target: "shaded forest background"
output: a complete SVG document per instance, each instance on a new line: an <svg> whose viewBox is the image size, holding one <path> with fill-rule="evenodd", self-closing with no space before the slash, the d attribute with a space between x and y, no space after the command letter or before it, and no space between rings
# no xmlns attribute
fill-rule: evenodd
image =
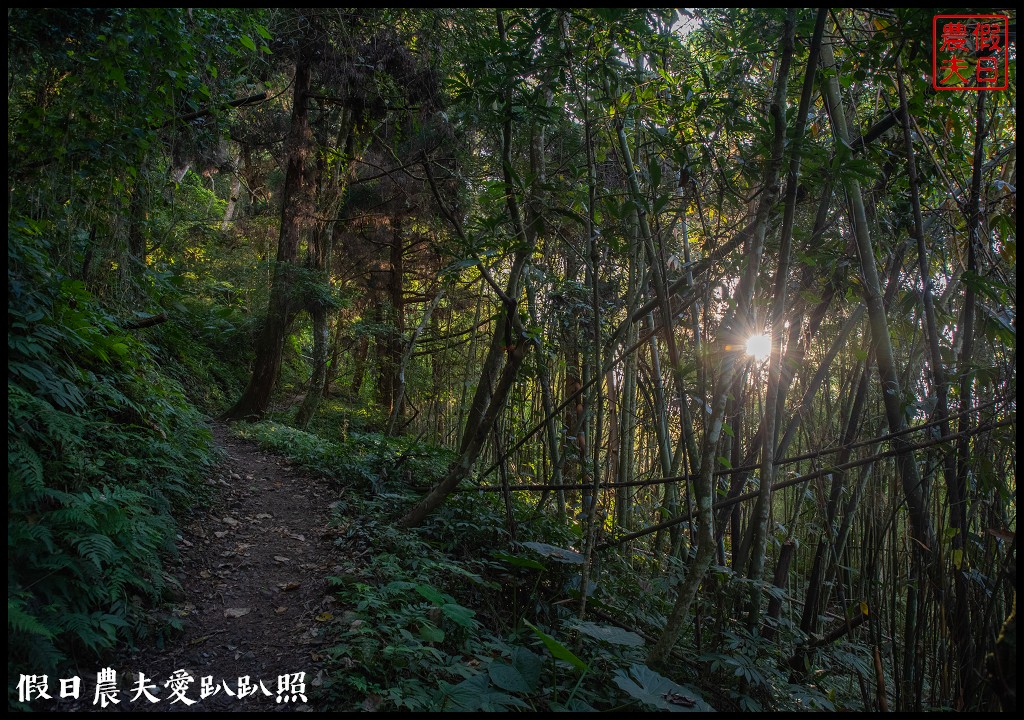
<svg viewBox="0 0 1024 720"><path fill-rule="evenodd" d="M332 674L323 690L342 707L354 692L405 709L610 709L630 702L661 709L991 710L1015 708L1015 241L1016 129L1015 20L1005 92L937 92L931 89L932 10L245 9L20 9L8 9L8 555L9 699L21 674L92 664L131 643L174 640L174 514L210 497L203 476L217 459L207 421L219 420L359 492L337 509L359 520L376 557L374 577L331 577L338 594L366 623L333 626Z"/></svg>

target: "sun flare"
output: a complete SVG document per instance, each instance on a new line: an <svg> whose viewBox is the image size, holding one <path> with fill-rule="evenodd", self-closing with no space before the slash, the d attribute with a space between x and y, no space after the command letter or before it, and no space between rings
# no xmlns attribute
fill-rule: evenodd
<svg viewBox="0 0 1024 720"><path fill-rule="evenodd" d="M771 351L771 336L761 334L752 336L746 341L746 353L758 360L762 360L768 357Z"/></svg>

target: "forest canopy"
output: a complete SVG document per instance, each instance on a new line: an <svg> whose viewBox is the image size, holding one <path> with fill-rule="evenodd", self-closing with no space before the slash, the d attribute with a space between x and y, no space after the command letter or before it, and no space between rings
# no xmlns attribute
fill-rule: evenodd
<svg viewBox="0 0 1024 720"><path fill-rule="evenodd" d="M330 524L302 583L323 583L333 608L316 614L314 709L503 710L1015 710L1016 12L894 9L216 8L8 9L8 550L9 706L38 709L24 675L66 677L120 662L126 652L180 646L198 611L184 572L194 514L226 497L224 436L248 440L324 480L311 497Z"/></svg>

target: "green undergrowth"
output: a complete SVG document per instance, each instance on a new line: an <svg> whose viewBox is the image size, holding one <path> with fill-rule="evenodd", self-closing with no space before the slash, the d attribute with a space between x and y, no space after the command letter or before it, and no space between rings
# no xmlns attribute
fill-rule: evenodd
<svg viewBox="0 0 1024 720"><path fill-rule="evenodd" d="M702 704L702 693L692 685L675 683L643 665L647 644L641 636L610 622L576 619L580 582L578 555L571 548L571 539L541 515L529 522L530 509L519 497L513 501L513 513L520 518L513 541L503 505L497 498L455 497L420 531L404 530L394 524L395 514L416 496L396 488L369 496L345 495L337 508L337 566L329 579L344 611L335 619L329 653L333 670L325 686L332 700L356 709L431 711L574 710L656 707L667 704L657 687ZM592 601L597 602L598 591L591 587ZM544 542L558 538L561 546Z"/></svg>
<svg viewBox="0 0 1024 720"><path fill-rule="evenodd" d="M335 503L335 565L329 579L341 609L330 618L329 673L321 686L335 706L345 709L435 711L552 710L805 710L858 709L857 673L867 678L864 648L841 643L823 649L817 666L830 668L828 675L813 683L791 671L786 650L800 640L798 629L784 616L775 625L781 644L750 633L742 618L722 617L723 596L749 593L749 581L724 567L714 568L694 608L702 628L698 638L691 624L667 666L652 670L644 662L663 625L684 567L675 558L655 558L637 547L622 553L597 553L587 588L587 615L579 617L582 565L580 524L557 518L552 510L537 506L536 495L514 491L508 499L470 487L454 492L419 530L400 529L396 519L444 475L452 453L404 438L391 438L324 424L314 425L321 434L301 431L273 421L237 426L237 433L349 487Z"/></svg>
<svg viewBox="0 0 1024 720"><path fill-rule="evenodd" d="M623 620L618 625L590 615L585 622L575 618L580 596L579 534L545 511L539 511L524 492L511 497L512 522L499 494L457 493L419 531L400 529L394 521L423 492L418 485L429 485L442 478L452 454L405 438L387 438L375 433L327 431L328 438L273 422L236 425L236 433L350 487L335 504L336 565L329 579L343 611L331 619L330 672L322 686L336 706L353 710L579 710L620 708L685 709L704 706L695 668L681 667L674 681L644 666L648 641L620 625L660 623L665 609L652 602L633 576L604 587L590 582L590 607Z"/></svg>
<svg viewBox="0 0 1024 720"><path fill-rule="evenodd" d="M408 438L388 438L382 434L349 430L344 425L330 432L328 437L296 429L275 420L248 424L237 424L235 431L239 436L257 443L263 448L286 455L310 470L331 478L348 483L364 484L373 488L379 488L393 481L429 478L443 472L451 457L450 451L420 443Z"/></svg>
<svg viewBox="0 0 1024 720"><path fill-rule="evenodd" d="M51 246L41 223L14 222L8 244L8 573L9 701L18 673L41 674L77 664L94 665L97 658L146 636L160 636L172 627L172 620L144 611L165 601L175 589L174 579L164 570L167 557L174 551L172 509L194 503L201 494L200 476L211 460L211 434L177 382L160 372L154 358L155 349L143 333L125 329L129 324L92 294L82 281L60 274L50 260Z"/></svg>
<svg viewBox="0 0 1024 720"><path fill-rule="evenodd" d="M190 299L184 296L169 305L166 313L169 320L151 329L156 359L164 374L178 382L191 402L209 416L215 415L236 400L247 382L251 351L256 330L254 318L245 316L235 307Z"/></svg>

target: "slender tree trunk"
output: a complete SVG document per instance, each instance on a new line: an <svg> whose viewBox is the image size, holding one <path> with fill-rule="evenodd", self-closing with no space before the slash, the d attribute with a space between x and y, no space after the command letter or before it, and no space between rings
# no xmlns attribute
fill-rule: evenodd
<svg viewBox="0 0 1024 720"><path fill-rule="evenodd" d="M313 343L312 364L313 368L306 394L295 418L295 426L301 429L305 429L314 415L323 394L326 382L329 340L329 331L327 310L323 307L316 307L310 311L313 328Z"/></svg>
<svg viewBox="0 0 1024 720"><path fill-rule="evenodd" d="M502 127L502 163L507 213L519 246L514 256L505 289L503 293L491 282L500 295L504 311L498 315L495 331L462 439L458 460L453 464L444 480L399 521L404 528L418 526L435 509L470 471L481 451L492 426L497 419L513 386L516 375L532 344L519 323L518 308L522 276L536 243L536 228L534 224L524 225L512 175L512 78L508 76L505 91L505 120ZM499 37L503 45L507 43L503 14L499 9L496 14ZM490 379L501 366L502 357L507 351L508 355L494 391L489 391ZM428 173L436 199L440 200L427 165ZM453 225L461 234L461 223L453 218ZM442 212L451 215L447 207L439 202ZM485 279L489 279L487 271L481 266Z"/></svg>
<svg viewBox="0 0 1024 720"><path fill-rule="evenodd" d="M727 394L737 371L738 352L725 356L719 387L713 398L711 416L708 422L699 474L695 482L694 493L697 516L697 551L694 560L688 567L686 577L677 590L677 598L661 635L648 656L649 663L659 664L666 661L681 632L693 601L715 554L715 541L713 504L715 463L725 417ZM781 168L784 134L783 122L781 139L777 138L766 167L764 186L751 232L750 250L745 271L737 289L737 307L740 314L749 312L757 278L769 216L779 192L778 177ZM775 103L782 107L786 91L779 92L778 87L786 88L789 65L792 55L793 15L789 13L785 22L780 52L780 70L776 82ZM676 380L681 401L685 401L681 377ZM673 315L663 308L667 321ZM678 368L678 357L673 357L673 364ZM620 149L622 144L620 128Z"/></svg>
<svg viewBox="0 0 1024 720"><path fill-rule="evenodd" d="M749 577L751 581L749 626L754 630L759 626L762 594L758 584L763 574L768 534L768 523L771 510L771 488L774 481L774 469L776 421L781 409L782 342L788 297L788 279L801 157L801 145L815 82L815 75L827 10L819 9L800 101L787 181L785 207L774 298L769 319L772 340L770 354L764 418L760 494L755 508L754 541ZM772 112L776 125L777 140L785 137L785 84L781 84L781 91L772 107ZM795 11L790 10L787 18L786 35L788 46L783 53L783 67L780 71L780 77L788 72L787 57L791 57L795 19Z"/></svg>
<svg viewBox="0 0 1024 720"><path fill-rule="evenodd" d="M636 445L637 387L637 360L635 352L629 356L624 364L621 396L620 417L621 430L619 434L621 446L619 457L617 480L621 483L632 482L634 475L634 457ZM627 333L627 346L635 345L637 338L637 326L634 324Z"/></svg>
<svg viewBox="0 0 1024 720"><path fill-rule="evenodd" d="M903 133L917 247L926 336L933 388L936 398L935 419L940 420L940 429L943 436L951 434L948 418L948 382L940 350L938 325L935 312L928 252L922 215L916 158L913 144L912 119L909 109L902 67L897 64L897 75ZM958 473L955 453L940 447L943 460L943 470L950 509L949 526L955 531L952 540L953 551L963 553L966 531L962 487ZM968 677L970 666L971 638L965 573L954 571L955 612L958 655L961 663L961 685L964 690L974 684ZM913 664L907 661L904 670L908 683L903 694L904 703L911 698ZM980 179L980 161L984 157L978 153L983 141L976 135L975 176ZM979 93L979 116L983 116L984 93ZM980 195L980 184L979 180L979 195L972 195L972 204ZM969 692L965 692L964 702L969 703ZM915 574L921 570L915 562ZM980 123L977 135L982 135ZM908 596L908 616L911 601ZM973 250L973 231L970 244Z"/></svg>
<svg viewBox="0 0 1024 720"><path fill-rule="evenodd" d="M825 598L823 594L825 575L830 564L837 562L839 529L836 525L839 515L839 507L843 492L845 480L845 471L833 472L830 493L826 508L824 529L818 543L809 577L800 627L809 637L817 633L820 613ZM866 364L860 375L860 380L853 385L853 400L843 436L843 445L849 445L856 436L864 406L866 402L870 377L869 368ZM843 449L836 464L845 463L849 458L851 452L847 449Z"/></svg>
<svg viewBox="0 0 1024 720"><path fill-rule="evenodd" d="M387 291L386 322L389 329L380 358L381 365L380 380L381 407L388 411L389 416L400 416L402 412L401 401L398 396L400 380L398 376L402 362L405 315L403 290L404 284L404 247L402 222L400 217L392 217L392 240L390 248L390 270L387 276Z"/></svg>
<svg viewBox="0 0 1024 720"><path fill-rule="evenodd" d="M332 257L334 225L321 223L315 231L311 232L307 246L307 270L323 287L321 291L307 291L305 305L311 317L313 337L312 369L306 394L295 418L296 426L305 430L315 413L326 390L328 369L329 339L328 304L320 293L330 287L329 269ZM323 176L324 163L321 157L318 175Z"/></svg>
<svg viewBox="0 0 1024 720"><path fill-rule="evenodd" d="M146 266L148 210L152 203L148 175L148 161L144 158L138 169L129 204L127 233L128 241L128 253L131 260L128 269L130 273L138 273Z"/></svg>
<svg viewBox="0 0 1024 720"><path fill-rule="evenodd" d="M449 470L444 479L399 521L399 525L406 528L419 526L444 500L469 473L482 448L490 430L504 406L504 402L512 388L519 369L529 350L530 342L522 337L509 353L509 358L495 388L494 396L480 420L469 443Z"/></svg>
<svg viewBox="0 0 1024 720"><path fill-rule="evenodd" d="M551 485L562 486L562 451L556 424L548 421L545 426L551 476ZM538 350L540 356L538 364L538 380L541 390L542 409L546 418L554 416L555 410L554 397L551 386L550 367L547 361L548 354L544 348ZM531 278L526 277L526 286L528 310L534 326L541 326L535 290ZM564 518L566 513L566 504L565 491L559 488L555 491L559 516Z"/></svg>
<svg viewBox="0 0 1024 720"><path fill-rule="evenodd" d="M241 176L239 170L239 155L235 144L233 142L230 146L231 157L229 166L230 174L230 185L229 194L221 224L221 231L224 232L228 230L233 222L241 189Z"/></svg>
<svg viewBox="0 0 1024 720"><path fill-rule="evenodd" d="M892 434L905 428L901 388L894 358L863 198L859 182L850 174L844 174L844 182L853 229L857 244L865 302L867 306L888 428ZM926 491L922 484L912 450L903 435L893 438L893 446L898 452L897 465L917 547L936 548L932 526L925 501ZM841 99L833 49L835 37L830 37L822 44L822 65L833 73L825 82L825 95L837 142L849 145L851 140ZM938 567L930 562L939 580Z"/></svg>
<svg viewBox="0 0 1024 720"><path fill-rule="evenodd" d="M411 336L406 343L404 351L399 361L396 376L397 387L395 393L395 398L389 418L386 433L389 437L395 433L397 420L401 414L406 389L405 374L408 364L411 359L416 343L430 321L432 314L445 294L440 288L425 311L423 317Z"/></svg>
<svg viewBox="0 0 1024 720"><path fill-rule="evenodd" d="M346 313L337 313L334 328L333 337L330 344L331 350L325 381L325 386L324 395L330 395L330 389L337 378L339 374L342 354L347 348L347 343L351 341L346 336L344 330L346 323Z"/></svg>
<svg viewBox="0 0 1024 720"><path fill-rule="evenodd" d="M648 662L657 665L665 662L681 632L694 598L713 559L715 550L712 503L713 495L713 472L718 444L721 437L727 393L718 391L715 396L701 463L701 472L695 483L695 491L697 522L697 553L677 591L677 598L660 637L649 653ZM723 383L728 386L735 371L733 364L727 364L723 374Z"/></svg>
<svg viewBox="0 0 1024 720"><path fill-rule="evenodd" d="M255 362L250 380L241 398L221 418L227 420L248 420L261 419L266 415L281 366L284 342L287 329L298 310L299 303L293 292L293 278L300 240L312 222L316 163L313 154L314 141L309 122L309 93L311 78L311 60L306 43L301 43L302 49L295 70L293 109L288 140L287 166L282 201L281 224L276 261L265 323L257 344Z"/></svg>
<svg viewBox="0 0 1024 720"><path fill-rule="evenodd" d="M590 462L589 473L592 486L589 502L585 499L584 503L587 513L587 526L583 551L584 561L581 570L580 602L578 615L582 620L585 616L591 573L593 569L593 551L600 522L597 506L601 476L600 467L600 455L603 433L604 414L602 385L602 360L600 274L600 248L598 242L598 228L596 220L597 183L591 122L589 112L589 106L584 103L584 121L588 179L587 254L586 277L591 299L589 337L591 345L586 357L587 366L584 381L593 378L596 382L593 398L593 421L591 427L592 458Z"/></svg>
<svg viewBox="0 0 1024 720"><path fill-rule="evenodd" d="M362 387L366 372L366 368L369 355L369 337L364 334L357 341L354 352L353 363L353 374L349 388L349 394L353 399L358 398Z"/></svg>
<svg viewBox="0 0 1024 720"><path fill-rule="evenodd" d="M966 579L962 566L966 560L967 500L968 475L972 467L969 436L964 435L957 445L956 478L949 489L951 526L959 530L953 539L954 553L961 553L961 567L954 561L954 594L955 640L958 664L958 709L966 709L972 706L977 680L968 602ZM969 203L966 209L968 234L967 261L966 273L977 276L979 272L978 251L982 244L982 177L984 161L984 141L987 133L985 111L986 93L979 91L976 106L976 121L972 176ZM962 335L961 350L957 362L960 379L960 407L962 411L970 408L973 401L974 376L971 370L974 350L977 303L974 283L966 283L965 298L959 330ZM972 415L963 415L959 423L959 431L967 430L973 422Z"/></svg>

